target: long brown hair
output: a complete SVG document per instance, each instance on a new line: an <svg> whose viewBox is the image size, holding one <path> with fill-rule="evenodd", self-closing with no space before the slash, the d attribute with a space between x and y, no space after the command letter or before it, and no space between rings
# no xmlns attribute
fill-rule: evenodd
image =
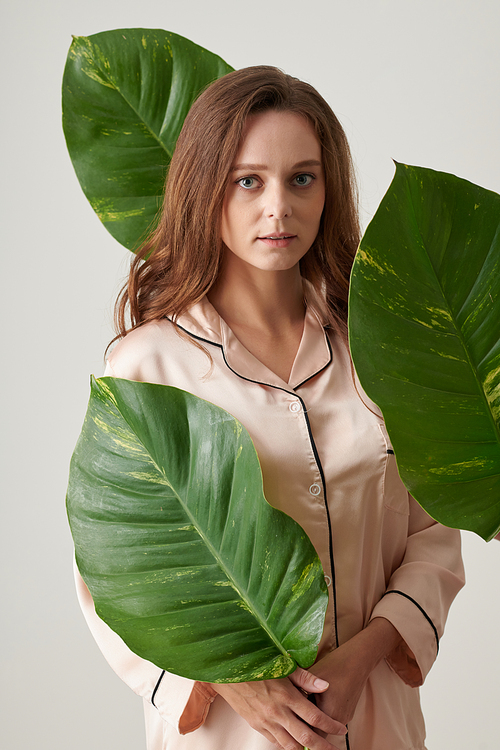
<svg viewBox="0 0 500 750"><path fill-rule="evenodd" d="M113 341L146 322L168 316L175 320L206 294L218 278L224 249L220 234L221 213L229 173L239 146L246 120L249 115L268 110L289 111L300 114L312 123L322 148L326 199L318 236L300 264L301 273L325 300L330 323L342 331L346 331L349 276L360 235L357 208L357 196L350 151L344 131L330 107L313 87L270 66L256 66L232 72L211 84L197 99L188 114L178 140L167 178L163 206L157 227L133 260L128 281L122 290L116 303L115 317L118 334ZM129 312L130 324L125 321Z"/></svg>

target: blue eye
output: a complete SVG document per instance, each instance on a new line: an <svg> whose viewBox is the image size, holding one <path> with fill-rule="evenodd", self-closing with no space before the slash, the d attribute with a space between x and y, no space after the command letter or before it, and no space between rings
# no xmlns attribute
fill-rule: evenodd
<svg viewBox="0 0 500 750"><path fill-rule="evenodd" d="M253 177L243 177L237 181L237 184L241 186L242 188L246 189L250 189L255 187L256 179Z"/></svg>
<svg viewBox="0 0 500 750"><path fill-rule="evenodd" d="M315 178L314 179L313 175L307 174L300 174L295 177L294 180L297 185L303 187L309 186Z"/></svg>

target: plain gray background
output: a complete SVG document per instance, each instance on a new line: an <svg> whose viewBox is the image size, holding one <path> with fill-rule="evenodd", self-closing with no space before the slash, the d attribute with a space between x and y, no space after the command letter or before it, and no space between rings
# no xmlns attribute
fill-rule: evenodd
<svg viewBox="0 0 500 750"><path fill-rule="evenodd" d="M67 154L60 123L60 84L71 35L86 35L113 28L138 27L162 28L179 33L217 53L235 67L271 63L314 84L337 112L350 138L359 174L364 224L369 220L393 175L392 159L449 171L500 193L498 0L247 0L184 0L80 0L18 0L4 7L1 27L2 83L2 233L4 238L1 300L4 307L2 458L2 683L0 745L9 750L144 750L141 703L108 668L87 631L76 602L72 579L72 545L65 516L64 499L69 460L85 414L89 373L102 373L104 348L111 337L111 305L127 269L129 254L106 233L81 192ZM497 646L500 611L500 544L464 534L464 552L469 582L452 610L438 661L422 691L430 750L492 750L499 747L500 659Z"/></svg>

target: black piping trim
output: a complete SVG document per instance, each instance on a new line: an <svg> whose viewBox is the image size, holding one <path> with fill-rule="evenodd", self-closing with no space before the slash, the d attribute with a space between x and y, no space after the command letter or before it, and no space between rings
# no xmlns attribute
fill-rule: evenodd
<svg viewBox="0 0 500 750"><path fill-rule="evenodd" d="M300 400L314 457L319 470L323 488L323 495L325 508L327 517L329 537L329 552L332 576L334 614L335 632L336 647L339 647L338 634L337 611L336 584L335 568L332 543L332 531L330 514L327 502L326 489L326 483L322 466L320 459L312 433L305 403L298 393L296 397ZM221 347L225 364L232 372L245 381L267 386L280 390L286 393L291 393L287 389L277 386L252 380L243 376L231 368L226 358L223 347Z"/></svg>
<svg viewBox="0 0 500 750"><path fill-rule="evenodd" d="M336 584L336 580L332 541L332 530L330 514L327 502L326 487L326 483L322 466L313 436L307 412L302 398L298 396L301 402L311 445L317 466L319 470L323 487L324 505L326 511L329 535L329 553L332 575L333 598L334 610L335 633L336 647L339 647L338 634L337 611Z"/></svg>
<svg viewBox="0 0 500 750"><path fill-rule="evenodd" d="M314 457L320 473L323 489L324 504L327 517L329 537L329 553L332 575L335 633L336 647L339 647L338 634L337 609L335 568L332 543L332 531L330 514L327 502L326 489L326 483L324 473L320 459L312 433L308 416L304 401L298 394L297 396L301 402L310 441ZM219 347L222 351L224 361L229 370L245 381L277 389L287 393L292 392L284 388L271 384L253 380L242 375L234 370L229 364L226 358L223 346L219 344L206 340L194 334L179 326L183 330L189 335L199 340L213 345ZM330 353L330 364L332 360L332 351L327 337Z"/></svg>
<svg viewBox="0 0 500 750"><path fill-rule="evenodd" d="M183 328L178 324L176 324L179 328L192 337L202 342L211 344L221 349L224 362L230 371L245 381L267 387L271 387L282 391L291 394L293 391L276 385L260 381L253 380L242 375L232 368L226 358L226 357L223 345L202 338Z"/></svg>
<svg viewBox="0 0 500 750"><path fill-rule="evenodd" d="M173 321L167 317L167 319L180 329L190 336L204 343L210 344L223 350L222 344L208 340L191 332L183 327L178 323Z"/></svg>
<svg viewBox="0 0 500 750"><path fill-rule="evenodd" d="M327 502L326 489L326 483L323 469L313 436L305 404L302 398L297 394L302 406L311 446L315 460L319 470L323 488L324 505L327 517L329 536L329 553L332 575L333 598L336 648L339 646L338 635L337 608L336 587L336 580L332 541L332 531L330 514ZM224 361L229 370L245 381L280 390L286 393L292 392L284 388L271 384L253 380L242 375L233 369L229 364L226 358L222 344L218 344L204 339L188 331L180 326L179 327L189 335L197 339L221 348ZM332 362L332 352L328 336L327 338L330 354L330 360L316 375Z"/></svg>
<svg viewBox="0 0 500 750"><path fill-rule="evenodd" d="M157 682L152 694L151 699L151 704L156 708L157 708L156 703L155 705L154 699L165 674L165 670L163 670Z"/></svg>
<svg viewBox="0 0 500 750"><path fill-rule="evenodd" d="M435 635L437 652L439 652L439 638L437 630L434 624L429 616L420 604L410 596L402 591L396 590L392 590L385 592L384 597L388 594L393 593L400 595L410 601L416 606L426 619L432 628Z"/></svg>
<svg viewBox="0 0 500 750"><path fill-rule="evenodd" d="M336 648L339 648L337 611L336 580L335 567L332 542L332 531L330 514L327 502L326 489L326 483L323 469L313 436L309 420L303 399L297 394L302 406L309 438L315 460L319 470L323 488L324 505L326 511L329 536L329 553L332 576L332 584L334 613L335 635ZM290 391L282 387L267 383L253 380L242 375L234 370L229 364L226 358L223 345L203 338L197 335L192 333L175 322L179 328L192 337L200 341L217 347L221 349L224 361L229 370L237 376L245 381L272 388L288 393L295 392L297 388L303 385L325 369L331 364L333 358L333 354L328 335L326 336L330 357L328 363L315 373ZM346 750L350 750L348 734L346 734ZM154 691L153 698L163 676L163 672Z"/></svg>
<svg viewBox="0 0 500 750"><path fill-rule="evenodd" d="M312 375L307 378L292 389L295 391L313 378L317 375L324 371L331 363L333 359L333 354L331 346L328 335L326 333L325 336L327 342L329 353L329 359L327 363L316 372Z"/></svg>
<svg viewBox="0 0 500 750"><path fill-rule="evenodd" d="M211 345L221 349L224 361L228 369L243 380L264 386L278 389L288 393L293 393L295 391L324 370L332 363L333 356L331 345L327 335L326 338L330 356L328 362L317 371L296 386L292 389L287 389L270 383L253 380L242 375L233 369L229 364L226 358L223 345L203 338L195 334L184 328L176 322L174 324L188 335L197 340Z"/></svg>
<svg viewBox="0 0 500 750"><path fill-rule="evenodd" d="M252 379L246 377L242 375L232 368L226 358L225 352L223 347L221 346L222 353L224 361L229 370L242 379L248 382L261 385L262 386L274 388L282 391L291 395L292 391L277 385L272 384L260 381L256 381Z"/></svg>
<svg viewBox="0 0 500 750"><path fill-rule="evenodd" d="M394 455L394 450L392 449L387 449L386 453L387 451L387 455L388 454Z"/></svg>

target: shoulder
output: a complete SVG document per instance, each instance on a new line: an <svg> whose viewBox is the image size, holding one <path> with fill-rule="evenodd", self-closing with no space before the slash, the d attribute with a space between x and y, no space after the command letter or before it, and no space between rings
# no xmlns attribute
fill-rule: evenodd
<svg viewBox="0 0 500 750"><path fill-rule="evenodd" d="M171 321L167 319L150 322L133 330L122 339L113 349L107 360L106 375L134 380L154 382L160 382L159 373L163 369L162 362L166 356L175 356L179 346L184 349L190 344L182 340Z"/></svg>

